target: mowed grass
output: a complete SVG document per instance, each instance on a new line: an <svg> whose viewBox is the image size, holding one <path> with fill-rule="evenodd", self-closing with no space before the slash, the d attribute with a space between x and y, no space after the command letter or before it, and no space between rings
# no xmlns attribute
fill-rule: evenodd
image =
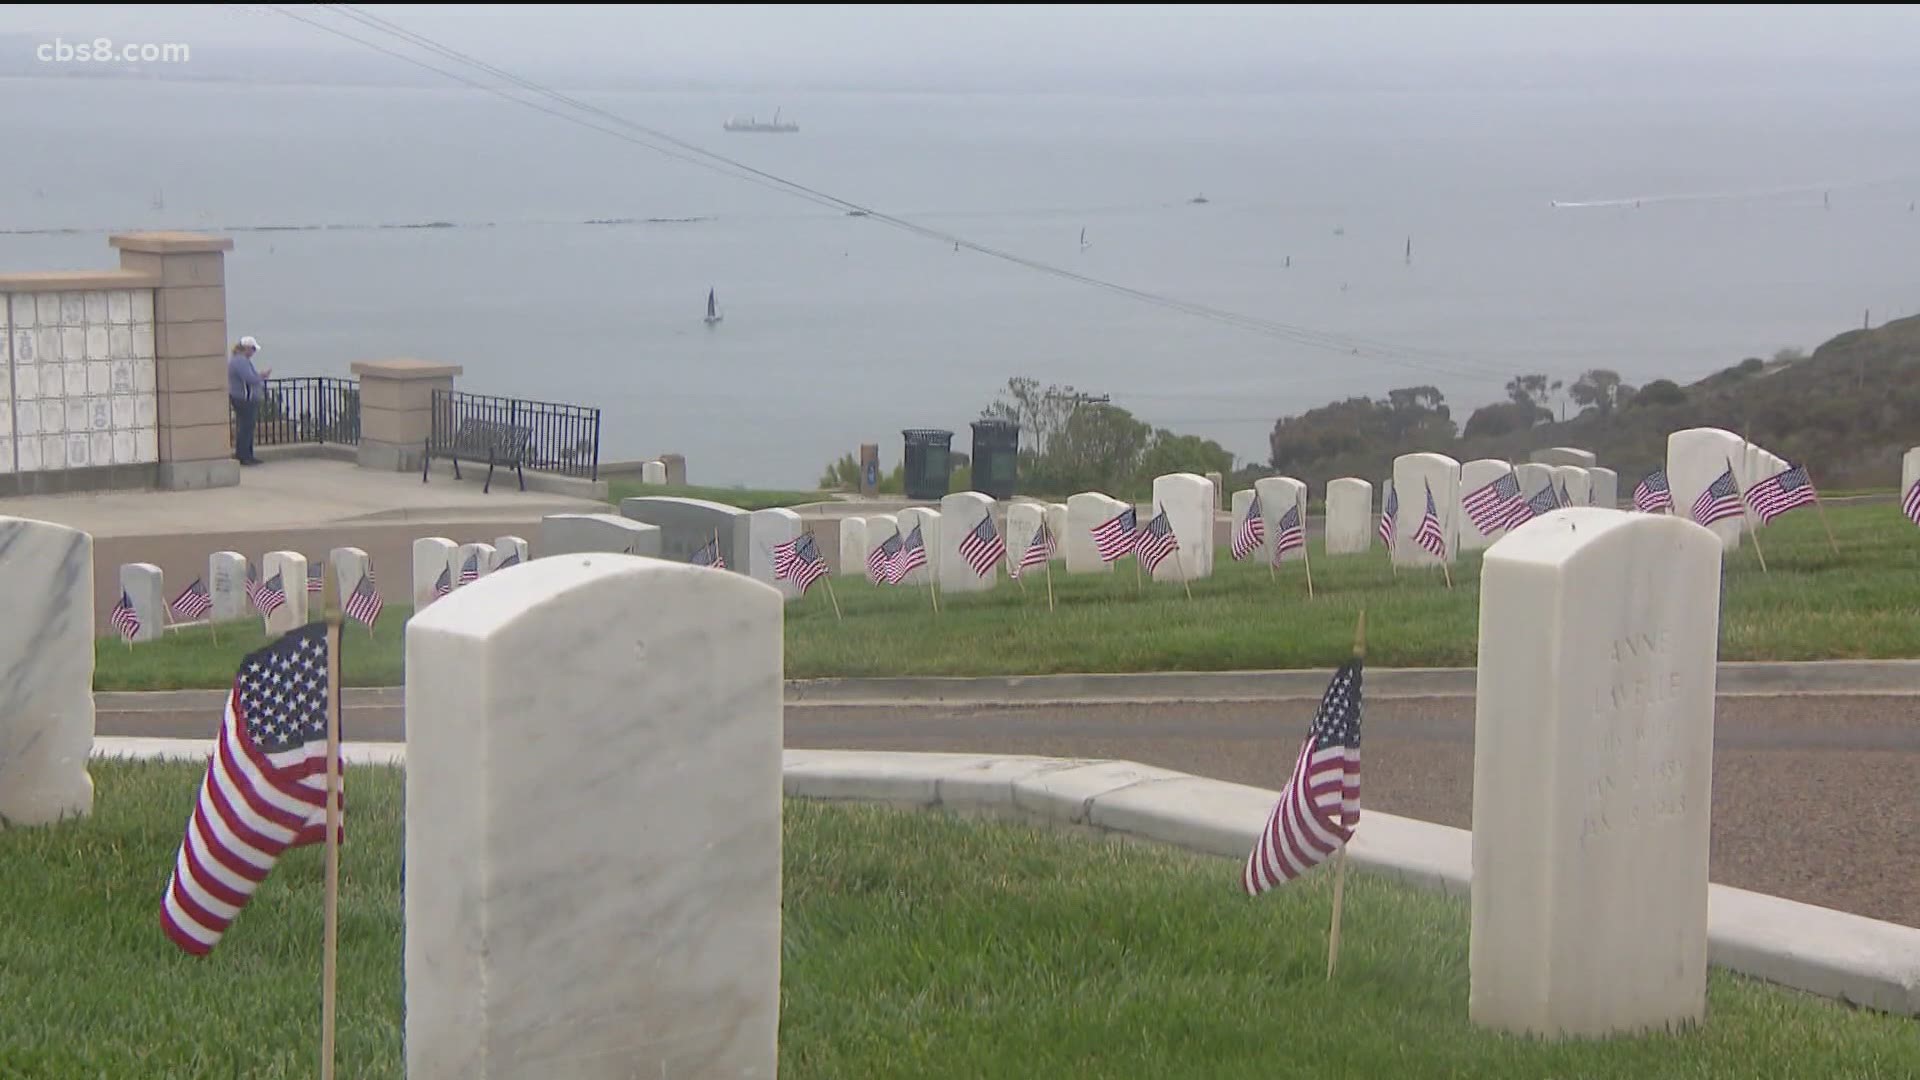
<svg viewBox="0 0 1920 1080"><path fill-rule="evenodd" d="M786 803L780 1073L784 1077L1227 1077L1424 1076L1645 1078L1672 1077L1885 1078L1920 1075L1920 1022L1852 1009L1715 971L1705 1025L1683 1033L1557 1045L1476 1031L1467 1021L1467 907L1461 900L1415 893L1359 873L1347 881L1340 974L1331 985L1324 974L1331 880L1324 871L1256 900L1240 895L1236 864L1164 849L881 808ZM201 775L199 765L96 761L95 815L56 827L0 831L0 1076L61 1080L108 1076L302 1078L314 1075L318 1046L322 860L314 847L287 854L210 957L190 959L160 935L156 909ZM403 1076L402 772L394 768L349 769L348 840L342 855L339 1075L374 1078Z"/></svg>
<svg viewBox="0 0 1920 1080"><path fill-rule="evenodd" d="M1468 554L1453 567L1450 591L1438 569L1392 571L1383 552L1329 559L1316 543L1313 553L1315 600L1307 600L1305 568L1291 562L1273 575L1262 565L1236 564L1221 550L1213 577L1192 583L1192 599L1174 582L1137 584L1133 560L1123 560L1110 575L1066 575L1057 563L1052 578L1057 610L1048 612L1046 574L1034 573L1021 587L1007 580L988 593L942 593L937 617L926 587L874 587L861 578L834 577L831 588L845 618L837 621L825 583L785 609L786 674L789 678L1012 675L1075 672L1258 670L1333 666L1349 653L1356 612L1367 609L1370 663L1391 667L1470 666L1477 658L1480 555ZM1781 518L1760 536L1770 572L1763 573L1750 542L1724 562L1720 657L1725 660L1803 660L1920 657L1920 533L1892 505L1834 508L1828 512L1841 552L1833 555L1818 516L1805 510ZM257 630L247 637L223 631L217 648L200 629L130 650L108 638L97 649L96 687L102 690L229 686L240 657L264 640ZM389 607L374 642L357 625L347 627L346 678L349 685L399 685L404 608Z"/></svg>
<svg viewBox="0 0 1920 1080"><path fill-rule="evenodd" d="M609 500L616 507L623 498L645 496L666 496L707 500L747 510L786 507L833 500L833 493L694 486L651 486L642 484L637 478L623 478L608 480Z"/></svg>

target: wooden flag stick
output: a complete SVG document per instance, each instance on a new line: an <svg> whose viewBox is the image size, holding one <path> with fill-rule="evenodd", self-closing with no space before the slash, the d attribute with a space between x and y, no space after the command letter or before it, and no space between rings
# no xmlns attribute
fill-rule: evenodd
<svg viewBox="0 0 1920 1080"><path fill-rule="evenodd" d="M1303 560L1305 567L1308 592L1310 602L1314 597L1314 591L1309 548L1310 544L1303 514L1302 523L1303 538L1302 549Z"/></svg>
<svg viewBox="0 0 1920 1080"><path fill-rule="evenodd" d="M1837 556L1839 552L1838 545L1831 528L1816 486L1814 486L1809 472L1809 487L1814 491L1814 501L1825 531L1828 537L1833 553Z"/></svg>
<svg viewBox="0 0 1920 1080"><path fill-rule="evenodd" d="M821 580L826 584L828 596L835 612L837 621L844 621L831 581L832 573L821 576ZM814 551L818 554L817 540L810 529L805 533L809 539L814 541Z"/></svg>
<svg viewBox="0 0 1920 1080"><path fill-rule="evenodd" d="M1450 591L1454 588L1451 579L1450 566L1443 558L1441 564L1447 587Z"/></svg>
<svg viewBox="0 0 1920 1080"><path fill-rule="evenodd" d="M325 876L323 950L323 985L320 1080L332 1080L334 1072L334 1048L336 1021L336 980L337 968L340 806L339 793L339 764L341 735L340 712L342 694L341 657L342 616L333 566L327 562L323 571L327 644L327 709Z"/></svg>
<svg viewBox="0 0 1920 1080"><path fill-rule="evenodd" d="M1759 536L1759 526L1747 504L1744 491L1738 479L1737 473L1733 468L1730 458L1726 458L1728 473L1733 482L1742 512L1743 523L1747 525L1746 531L1752 534L1754 548L1764 574L1770 573L1767 568Z"/></svg>
<svg viewBox="0 0 1920 1080"><path fill-rule="evenodd" d="M1051 577L1051 564L1052 560L1050 557L1046 562L1045 566L1048 592L1049 610L1051 613L1055 610L1054 594Z"/></svg>
<svg viewBox="0 0 1920 1080"><path fill-rule="evenodd" d="M937 598L937 587L929 575L928 586L929 584L929 594L932 601L933 610L936 615L940 613Z"/></svg>
<svg viewBox="0 0 1920 1080"><path fill-rule="evenodd" d="M1334 889L1329 939L1328 964L1328 980L1332 979L1336 969L1341 937L1341 925L1344 897L1344 883L1347 865L1347 845L1343 843L1336 857ZM1355 658L1364 660L1366 648L1365 625L1365 608L1358 613L1353 654Z"/></svg>

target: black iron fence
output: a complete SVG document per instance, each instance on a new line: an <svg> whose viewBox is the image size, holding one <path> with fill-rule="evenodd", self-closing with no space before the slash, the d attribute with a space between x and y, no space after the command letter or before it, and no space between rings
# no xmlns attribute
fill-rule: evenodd
<svg viewBox="0 0 1920 1080"><path fill-rule="evenodd" d="M429 457L456 457L485 464L491 446L499 463L597 481L601 410L580 406L473 394L456 391L434 390Z"/></svg>
<svg viewBox="0 0 1920 1080"><path fill-rule="evenodd" d="M356 380L330 377L295 377L267 380L255 427L256 446L320 443L358 445L361 438L361 422L359 388ZM229 410L230 438L233 420Z"/></svg>

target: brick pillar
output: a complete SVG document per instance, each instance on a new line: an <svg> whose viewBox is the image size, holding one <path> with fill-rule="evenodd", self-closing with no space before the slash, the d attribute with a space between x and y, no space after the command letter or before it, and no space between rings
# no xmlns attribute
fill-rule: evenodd
<svg viewBox="0 0 1920 1080"><path fill-rule="evenodd" d="M112 235L109 244L120 251L121 268L153 275L160 282L155 288L155 339L159 485L170 490L237 485L240 465L232 456L226 388L226 365L231 343L226 340L226 309L224 293L224 253L232 249L231 238L181 232L146 232Z"/></svg>
<svg viewBox="0 0 1920 1080"><path fill-rule="evenodd" d="M452 390L455 378L464 372L461 366L408 358L353 362L350 368L360 381L361 441L357 460L361 467L387 471L418 471L423 467L424 445L431 431L433 390Z"/></svg>

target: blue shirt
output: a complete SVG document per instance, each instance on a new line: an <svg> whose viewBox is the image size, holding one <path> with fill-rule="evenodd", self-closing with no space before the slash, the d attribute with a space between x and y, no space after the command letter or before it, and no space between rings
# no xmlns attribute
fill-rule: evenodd
<svg viewBox="0 0 1920 1080"><path fill-rule="evenodd" d="M231 398L243 400L255 400L263 396L264 380L258 373L251 359L243 352L235 352L230 355L228 366L228 391Z"/></svg>

